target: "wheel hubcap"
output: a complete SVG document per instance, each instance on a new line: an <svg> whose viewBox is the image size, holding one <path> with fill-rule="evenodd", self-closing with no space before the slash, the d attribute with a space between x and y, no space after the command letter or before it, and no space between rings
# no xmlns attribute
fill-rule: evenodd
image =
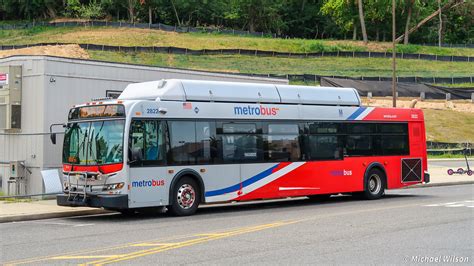
<svg viewBox="0 0 474 266"><path fill-rule="evenodd" d="M188 209L192 207L194 204L196 197L195 191L193 187L191 185L187 184L183 184L178 190L177 197L177 201L180 207L184 209Z"/></svg>
<svg viewBox="0 0 474 266"><path fill-rule="evenodd" d="M380 192L381 186L381 180L379 176L375 174L374 174L370 176L369 181L369 191L373 194L377 194Z"/></svg>

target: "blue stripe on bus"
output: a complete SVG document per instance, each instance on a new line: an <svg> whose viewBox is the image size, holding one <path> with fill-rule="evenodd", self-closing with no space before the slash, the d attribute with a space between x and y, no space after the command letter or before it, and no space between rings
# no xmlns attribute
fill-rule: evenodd
<svg viewBox="0 0 474 266"><path fill-rule="evenodd" d="M254 183L270 175L273 171L278 165L279 164L276 164L268 169L242 182L242 187L245 187ZM240 183L233 185L226 188L210 191L206 192L205 195L207 197L217 196L220 195L233 192L238 191L241 187Z"/></svg>
<svg viewBox="0 0 474 266"><path fill-rule="evenodd" d="M354 113L349 116L346 120L354 120L361 114L366 110L366 107L359 107Z"/></svg>

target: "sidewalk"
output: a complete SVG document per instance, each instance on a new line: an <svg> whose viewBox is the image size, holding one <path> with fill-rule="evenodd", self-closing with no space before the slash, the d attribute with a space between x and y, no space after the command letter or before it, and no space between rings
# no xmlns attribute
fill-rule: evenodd
<svg viewBox="0 0 474 266"><path fill-rule="evenodd" d="M40 201L22 202L12 202L0 201L0 223L19 221L33 220L55 218L76 216L98 214L107 213L108 211L96 208L78 207L64 207L56 205L56 200L38 200Z"/></svg>
<svg viewBox="0 0 474 266"><path fill-rule="evenodd" d="M466 174L462 175L448 175L447 171L449 167L441 166L431 166L427 169L430 174L430 183L426 184L421 184L409 187L407 189L411 188L422 187L429 187L444 186L455 185L470 184L474 184L474 175L470 176Z"/></svg>
<svg viewBox="0 0 474 266"><path fill-rule="evenodd" d="M0 201L0 223L19 221L55 218L107 213L108 211L102 209L82 207L65 207L57 206L55 200L43 200L39 201L12 203ZM422 184L410 187L425 187L451 185L464 184L474 184L474 176L462 175L455 175L449 176L447 173L447 167L437 167L431 166L429 170L431 177L431 182L428 184Z"/></svg>
<svg viewBox="0 0 474 266"><path fill-rule="evenodd" d="M451 175L446 174L448 169L453 167L440 166L433 166L432 164L428 166L428 171L430 174L430 179L431 177L430 183L417 185L411 187L419 187L440 186L444 185L467 184L474 184L474 175L470 176L466 174L461 175L457 174ZM466 168L465 165L460 165L460 167ZM436 160L428 160L430 161L434 161ZM437 158L436 161L439 161ZM453 161L452 158L450 161ZM458 167L454 167L456 169ZM443 160L448 161L450 160Z"/></svg>

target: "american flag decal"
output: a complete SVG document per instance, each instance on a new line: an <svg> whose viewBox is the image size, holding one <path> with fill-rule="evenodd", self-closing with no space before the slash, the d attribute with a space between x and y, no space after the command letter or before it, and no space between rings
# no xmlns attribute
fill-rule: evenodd
<svg viewBox="0 0 474 266"><path fill-rule="evenodd" d="M183 103L183 109L191 110L192 108L192 104L187 102L185 103Z"/></svg>
<svg viewBox="0 0 474 266"><path fill-rule="evenodd" d="M7 78L7 74L3 73L0 73L0 81L6 81Z"/></svg>

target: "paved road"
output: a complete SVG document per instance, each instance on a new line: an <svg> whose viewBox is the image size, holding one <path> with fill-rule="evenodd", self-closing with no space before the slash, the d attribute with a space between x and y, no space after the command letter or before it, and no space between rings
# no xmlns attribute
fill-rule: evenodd
<svg viewBox="0 0 474 266"><path fill-rule="evenodd" d="M0 224L1 252L0 262L15 264L76 264L81 263L104 264L110 263L127 264L273 264L332 264L336 263L355 264L415 264L433 260L461 261L471 265L474 258L474 184L453 186L422 188L389 191L384 199L373 201L358 200L348 196L333 197L328 202L314 202L304 199L268 203L232 205L201 208L194 217L168 217L164 214L129 217L114 214Z"/></svg>

